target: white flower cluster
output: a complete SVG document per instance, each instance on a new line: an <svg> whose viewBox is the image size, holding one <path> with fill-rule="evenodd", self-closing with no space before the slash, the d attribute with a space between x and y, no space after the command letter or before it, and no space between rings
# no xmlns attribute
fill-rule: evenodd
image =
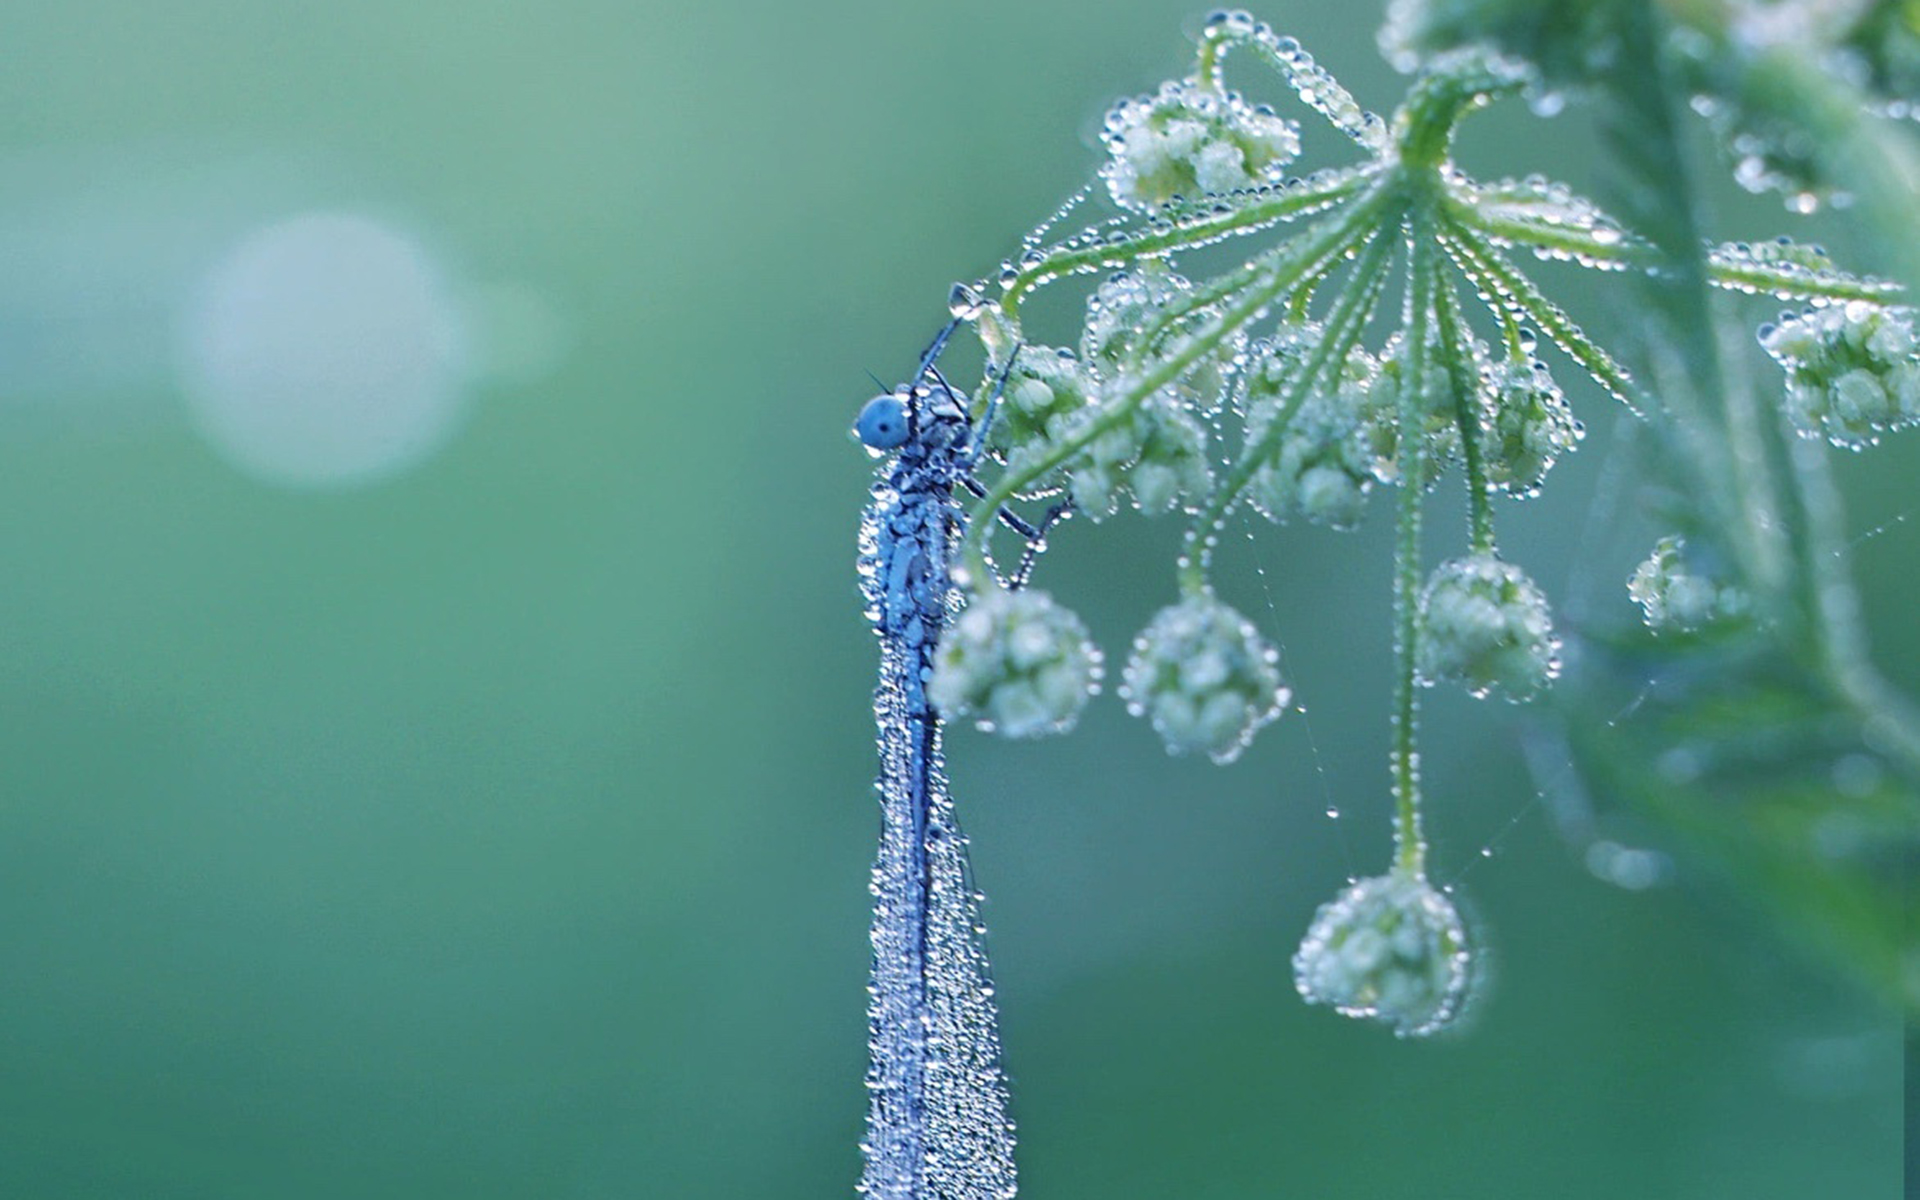
<svg viewBox="0 0 1920 1200"><path fill-rule="evenodd" d="M1078 414L1092 403L1097 385L1071 349L1027 345L1021 347L995 419L992 435L996 443L1007 448L1010 465L1019 466L1027 456L1039 457L1052 444L1067 433Z"/></svg>
<svg viewBox="0 0 1920 1200"><path fill-rule="evenodd" d="M1120 378L1137 354L1136 370L1148 370L1185 348L1185 341L1210 321L1214 311L1203 306L1181 315L1149 345L1142 347L1141 340L1176 305L1186 302L1193 284L1161 262L1151 260L1108 277L1089 298L1081 342L1082 357L1096 376L1107 383ZM1225 393L1226 383L1244 346L1244 335L1235 333L1189 366L1160 393L1186 408L1206 413L1218 407Z"/></svg>
<svg viewBox="0 0 1920 1200"><path fill-rule="evenodd" d="M1434 570L1420 599L1421 635L1417 665L1422 683L1429 685L1442 680L1461 682L1474 696L1483 698L1496 688L1513 701L1529 700L1559 674L1559 640L1554 634L1544 594L1521 570L1488 552L1446 562Z"/></svg>
<svg viewBox="0 0 1920 1200"><path fill-rule="evenodd" d="M1649 558L1639 565L1628 580L1629 596L1642 608L1645 625L1655 633L1695 631L1719 621L1744 615L1748 607L1745 593L1735 585L1719 583L1693 570L1686 557L1684 540L1675 534L1658 539Z"/></svg>
<svg viewBox="0 0 1920 1200"><path fill-rule="evenodd" d="M1101 135L1109 157L1101 172L1116 203L1127 210L1152 211L1176 199L1247 189L1279 181L1300 147L1298 126L1264 107L1251 106L1235 92L1219 92L1190 79L1164 82L1155 94L1124 100L1107 114Z"/></svg>
<svg viewBox="0 0 1920 1200"><path fill-rule="evenodd" d="M928 683L928 696L945 717L973 716L979 728L1012 737L1030 737L1070 730L1089 696L1097 689L1102 659L1079 618L1043 592L992 587L973 596L967 608L950 624L936 651L934 673Z"/></svg>
<svg viewBox="0 0 1920 1200"><path fill-rule="evenodd" d="M1329 1005L1344 1015L1373 1019L1389 1025L1400 1036L1421 1036L1441 1029L1457 1014L1468 989L1470 959L1463 922L1453 904L1419 874L1398 872L1360 880L1319 909L1293 960L1296 989L1308 1003Z"/></svg>
<svg viewBox="0 0 1920 1200"><path fill-rule="evenodd" d="M1133 715L1148 717L1172 754L1203 750L1218 763L1232 762L1249 743L1259 727L1277 716L1292 695L1280 678L1277 652L1263 640L1248 619L1210 595L1192 597L1160 611L1136 640L1120 691Z"/></svg>
<svg viewBox="0 0 1920 1200"><path fill-rule="evenodd" d="M1006 394L1011 423L1005 432L1010 468L1017 470L1093 422L1104 420L1141 371L1152 370L1163 355L1175 352L1208 315L1204 308L1178 318L1147 348L1139 344L1144 333L1157 325L1162 314L1192 291L1188 281L1157 263L1148 263L1105 280L1089 299L1079 358L1065 351L1036 347L1023 351ZM1078 508L1097 520L1115 512L1128 491L1141 510L1156 515L1204 501L1214 485L1202 415L1218 406L1243 339L1235 335L1219 345L1099 434L1065 466L1066 483Z"/></svg>
<svg viewBox="0 0 1920 1200"><path fill-rule="evenodd" d="M1388 468L1378 452L1382 413L1370 396L1380 372L1371 355L1356 345L1330 385L1315 388L1293 413L1274 447L1261 460L1248 484L1248 497L1268 518L1281 522L1297 515L1339 529L1351 528L1363 517L1368 492ZM1281 414L1288 378L1304 367L1303 360L1318 344L1323 332L1317 324L1294 324L1252 346L1243 394L1248 445L1262 441Z"/></svg>
<svg viewBox="0 0 1920 1200"><path fill-rule="evenodd" d="M1920 339L1916 339L1911 308L1886 308L1863 302L1851 302L1789 315L1759 331L1761 344L1787 372L1786 409L1796 426L1806 435L1823 435L1835 445L1857 450L1875 442L1881 434L1920 422Z"/></svg>
<svg viewBox="0 0 1920 1200"><path fill-rule="evenodd" d="M1513 356L1485 369L1482 462L1489 484L1516 496L1536 495L1552 464L1584 436L1584 430L1543 362Z"/></svg>

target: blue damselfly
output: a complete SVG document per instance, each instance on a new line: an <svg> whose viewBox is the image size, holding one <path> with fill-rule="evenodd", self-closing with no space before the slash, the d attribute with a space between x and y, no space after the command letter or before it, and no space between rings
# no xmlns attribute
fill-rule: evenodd
<svg viewBox="0 0 1920 1200"><path fill-rule="evenodd" d="M875 455L884 455L861 528L859 565L863 592L880 645L881 662L874 702L879 754L880 843L872 879L869 1106L860 1194L885 1200L1004 1200L1015 1193L1013 1143L992 986L964 835L956 822L941 755L941 721L926 693L936 647L956 604L949 556L963 526L955 487L977 488L970 474L980 450L966 397L951 387L934 364L949 337L969 314L958 304L955 318L925 352L911 381L868 402L853 432ZM1002 368L990 399L984 427L1010 368Z"/></svg>

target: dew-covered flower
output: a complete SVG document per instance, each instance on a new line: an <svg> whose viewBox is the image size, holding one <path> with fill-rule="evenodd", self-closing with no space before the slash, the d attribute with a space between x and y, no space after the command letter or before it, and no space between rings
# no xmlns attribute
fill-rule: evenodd
<svg viewBox="0 0 1920 1200"><path fill-rule="evenodd" d="M1760 342L1787 373L1786 410L1802 434L1824 436L1835 445L1857 450L1876 441L1882 434L1920 422L1920 338L1916 338L1911 308L1886 308L1863 302L1850 302L1787 315L1760 330Z"/></svg>
<svg viewBox="0 0 1920 1200"><path fill-rule="evenodd" d="M1468 990L1470 957L1463 923L1453 903L1418 873L1396 871L1387 875L1359 880L1319 909L1293 960L1296 989L1308 1003L1330 1005L1344 1015L1381 1021L1402 1037L1426 1035L1441 1029L1456 1016Z"/></svg>
<svg viewBox="0 0 1920 1200"><path fill-rule="evenodd" d="M1188 281L1156 262L1110 276L1089 298L1079 355L1044 348L1021 356L1008 389L1008 405L1019 413L1008 441L1019 445L1008 457L1013 470L1098 424L1099 430L1064 466L1065 482L1077 508L1097 520L1116 511L1129 494L1139 508L1152 515L1196 506L1210 494L1214 482L1204 415L1219 406L1243 338L1238 334L1224 339L1169 382L1124 410L1117 408L1131 396L1140 373L1152 371L1165 356L1178 351L1211 314L1203 307L1165 319L1193 290ZM1151 346L1141 340L1156 329Z"/></svg>
<svg viewBox="0 0 1920 1200"><path fill-rule="evenodd" d="M1147 717L1172 753L1203 751L1222 764L1236 759L1260 726L1276 717L1291 696L1278 671L1278 656L1245 617L1209 594L1190 597L1159 612L1137 639L1124 673L1121 693L1133 715Z"/></svg>
<svg viewBox="0 0 1920 1200"><path fill-rule="evenodd" d="M1106 116L1101 135L1109 156L1101 172L1117 205L1148 212L1178 197L1190 198L1251 188L1279 181L1300 147L1298 126L1263 107L1250 105L1236 93L1216 91L1190 80L1164 82L1156 93L1123 101Z"/></svg>
<svg viewBox="0 0 1920 1200"><path fill-rule="evenodd" d="M1429 685L1444 680L1459 682L1478 698L1496 689L1515 702L1532 698L1559 673L1559 639L1555 636L1544 594L1521 570L1488 552L1446 562L1434 570L1419 601L1422 631L1417 665L1421 682Z"/></svg>
<svg viewBox="0 0 1920 1200"><path fill-rule="evenodd" d="M928 683L928 696L945 717L972 716L979 727L1011 737L1030 737L1070 730L1099 680L1102 659L1079 618L1045 593L1032 590L1010 591L994 586L975 595L947 629L935 653L935 669Z"/></svg>
<svg viewBox="0 0 1920 1200"><path fill-rule="evenodd" d="M1312 387L1289 416L1285 411L1291 379L1304 367L1308 353L1317 347L1323 332L1317 324L1292 324L1252 346L1242 394L1249 447L1268 437L1275 421L1286 419L1285 429L1260 461L1248 483L1248 498L1269 518L1279 522L1297 516L1336 528L1350 528L1361 519L1370 490L1379 479L1383 464L1376 453L1373 425L1378 417L1369 395L1380 374L1370 354L1356 345L1331 378Z"/></svg>
<svg viewBox="0 0 1920 1200"><path fill-rule="evenodd" d="M1116 511L1129 491L1141 510L1154 515L1197 503L1209 494L1213 481L1204 426L1191 413L1162 397L1151 397L1093 438L1068 464L1068 490L1079 510L1098 520ZM1078 433L1079 423L1102 419L1113 400L1103 399L1081 410L1063 429L1063 437Z"/></svg>
<svg viewBox="0 0 1920 1200"><path fill-rule="evenodd" d="M1072 351L1049 346L1021 346L993 422L991 441L1005 453L1009 469L1022 470L1029 461L1041 458L1072 426L1072 422L1096 399L1098 384ZM1058 480L1048 477L1035 481L1043 486L1051 486Z"/></svg>
<svg viewBox="0 0 1920 1200"><path fill-rule="evenodd" d="M1748 607L1745 593L1735 585L1720 583L1696 570L1687 558L1685 541L1675 534L1658 539L1650 556L1637 567L1628 581L1629 596L1642 608L1645 625L1654 632L1689 631L1744 614Z"/></svg>
<svg viewBox="0 0 1920 1200"><path fill-rule="evenodd" d="M1550 466L1584 436L1584 430L1543 362L1515 357L1486 368L1481 450L1482 464L1489 484L1518 497L1536 494Z"/></svg>
<svg viewBox="0 0 1920 1200"><path fill-rule="evenodd" d="M1167 322L1166 318L1189 300L1194 285L1159 261L1147 261L1107 277L1089 297L1080 348L1082 359L1097 377L1111 382L1132 371L1148 371L1187 347L1188 340L1209 324L1215 310L1199 305ZM1244 345L1244 334L1237 331L1186 367L1164 390L1165 396L1201 413L1215 410L1224 398L1231 373ZM1142 340L1165 322L1149 345Z"/></svg>

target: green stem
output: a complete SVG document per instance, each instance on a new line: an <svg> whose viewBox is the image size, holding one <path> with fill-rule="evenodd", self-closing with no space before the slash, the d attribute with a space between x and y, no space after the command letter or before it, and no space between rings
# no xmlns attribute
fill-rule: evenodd
<svg viewBox="0 0 1920 1200"><path fill-rule="evenodd" d="M1396 661L1390 763L1395 810L1395 870L1411 877L1424 877L1426 847L1420 823L1417 660L1422 630L1417 600L1421 581L1421 534L1424 494L1425 414L1431 410L1429 352L1436 280L1435 245L1432 213L1423 206L1409 221L1409 262L1405 325L1407 344L1406 375L1399 393L1400 500L1393 587Z"/></svg>
<svg viewBox="0 0 1920 1200"><path fill-rule="evenodd" d="M1502 336L1510 356L1517 359L1528 359L1533 351L1522 335L1522 327L1510 309L1501 308L1496 315L1502 330Z"/></svg>
<svg viewBox="0 0 1920 1200"><path fill-rule="evenodd" d="M1288 299L1285 311L1285 320L1293 322L1304 322L1310 319L1311 305L1320 287L1344 265L1350 261L1363 243L1375 234L1373 229L1357 228L1352 239L1324 258L1320 264L1301 279Z"/></svg>
<svg viewBox="0 0 1920 1200"><path fill-rule="evenodd" d="M1379 172L1371 164L1348 171L1324 172L1221 214L1206 210L1204 215L1184 218L1172 217L1168 222L1114 241L1088 245L1066 242L1023 270L1004 287L999 306L1010 320L1017 319L1019 307L1026 295L1044 284L1066 276L1125 266L1141 260L1204 245L1229 237L1251 235L1288 220L1323 211L1363 191Z"/></svg>
<svg viewBox="0 0 1920 1200"><path fill-rule="evenodd" d="M1444 208L1451 223L1469 227L1498 242L1520 245L1593 268L1607 270L1648 269L1658 266L1662 257L1650 243L1609 226L1583 228L1510 213L1488 212L1486 197L1455 187ZM1715 287L1791 300L1864 301L1879 304L1894 303L1902 289L1886 281L1854 276L1846 272L1770 263L1736 256L1732 247L1718 247L1709 255L1705 267L1705 279Z"/></svg>
<svg viewBox="0 0 1920 1200"><path fill-rule="evenodd" d="M1276 415L1259 440L1247 446L1185 536L1179 572L1180 587L1185 595L1205 592L1210 548L1228 511L1266 458L1273 452L1293 415L1330 364L1343 362L1363 332L1381 288L1393 240L1384 231L1398 226L1398 221L1387 221L1368 230L1371 236L1354 267L1353 277L1344 289L1318 344L1310 350L1303 366L1287 380Z"/></svg>
<svg viewBox="0 0 1920 1200"><path fill-rule="evenodd" d="M1626 371L1592 341L1557 307L1474 230L1466 226L1445 221L1441 226L1440 241L1450 256L1481 293L1520 319L1531 321L1570 358L1638 416L1645 416L1641 404L1644 398Z"/></svg>
<svg viewBox="0 0 1920 1200"><path fill-rule="evenodd" d="M1265 276L1282 247L1254 259L1234 270L1209 280L1172 299L1156 311L1152 322L1136 336L1122 368L1122 375L1138 370L1178 324L1195 313L1212 307L1241 294ZM1348 237L1327 247L1310 261L1288 286L1290 290L1318 284L1345 262L1355 246L1370 232L1365 221L1348 221Z"/></svg>
<svg viewBox="0 0 1920 1200"><path fill-rule="evenodd" d="M1643 243L1610 229L1611 238L1594 230L1536 220L1509 213L1493 213L1473 198L1448 197L1446 216L1454 223L1469 226L1496 240L1548 252L1594 268L1615 270L1650 265L1654 260Z"/></svg>
<svg viewBox="0 0 1920 1200"><path fill-rule="evenodd" d="M1469 112L1499 97L1520 92L1527 78L1511 61L1489 56L1452 56L1438 61L1446 64L1416 78L1394 119L1393 135L1402 162L1416 171L1437 173L1444 168L1460 120Z"/></svg>
<svg viewBox="0 0 1920 1200"><path fill-rule="evenodd" d="M1468 496L1470 543L1475 553L1493 553L1496 543L1492 510L1492 491L1487 480L1481 442L1482 430L1480 400L1482 382L1473 369L1477 362L1471 332L1465 325L1453 287L1442 283L1436 285L1439 331L1454 402L1455 421L1461 435Z"/></svg>
<svg viewBox="0 0 1920 1200"><path fill-rule="evenodd" d="M1201 85L1217 93L1224 90L1223 63L1225 53L1237 43L1236 39L1219 36L1202 36L1198 41L1198 45L1194 77Z"/></svg>
<svg viewBox="0 0 1920 1200"><path fill-rule="evenodd" d="M1216 89L1224 89L1223 62L1229 52L1244 47L1275 71L1305 104L1372 153L1378 153L1386 148L1386 123L1361 108L1351 94L1296 45L1284 53L1281 39L1274 36L1271 31L1236 33L1222 29L1202 38L1198 66L1199 78Z"/></svg>
<svg viewBox="0 0 1920 1200"><path fill-rule="evenodd" d="M1856 277L1840 271L1817 271L1762 263L1734 261L1723 248L1709 255L1706 265L1707 282L1724 289L1769 295L1784 300L1862 301L1884 306L1896 302L1902 290L1897 284L1875 279Z"/></svg>

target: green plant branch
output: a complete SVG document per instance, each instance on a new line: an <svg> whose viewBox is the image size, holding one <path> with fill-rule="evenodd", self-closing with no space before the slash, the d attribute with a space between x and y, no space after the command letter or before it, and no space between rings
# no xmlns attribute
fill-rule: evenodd
<svg viewBox="0 0 1920 1200"><path fill-rule="evenodd" d="M1454 418L1461 435L1469 511L1469 541L1476 553L1493 553L1496 542L1492 510L1492 491L1488 483L1480 442L1482 427L1479 401L1480 381L1472 368L1476 362L1471 331L1466 327L1453 286L1443 281L1437 287L1438 325L1454 403ZM1517 334L1513 345L1517 350Z"/></svg>
<svg viewBox="0 0 1920 1200"><path fill-rule="evenodd" d="M1419 432L1433 407L1428 356L1434 330L1430 326L1437 280L1433 218L1427 201L1412 212L1408 224L1408 277L1404 323L1407 340L1406 376L1399 393L1400 492L1394 575L1395 668L1390 762L1395 810L1395 870L1408 876L1424 877L1426 845L1420 826L1420 786L1418 742L1419 693L1417 671L1421 627L1419 609L1425 439Z"/></svg>
<svg viewBox="0 0 1920 1200"><path fill-rule="evenodd" d="M1393 241L1386 233L1376 233L1360 252L1349 286L1343 290L1319 342L1310 350L1306 362L1287 380L1278 413L1260 438L1247 446L1184 537L1179 579L1184 592L1204 591L1210 546L1226 516L1264 460L1274 451L1297 409L1330 365L1343 362L1363 333L1383 285Z"/></svg>
<svg viewBox="0 0 1920 1200"><path fill-rule="evenodd" d="M1469 226L1442 220L1437 238L1450 257L1484 295L1510 312L1517 320L1532 323L1563 352L1633 412L1643 418L1652 405L1624 369L1584 334L1579 327Z"/></svg>
<svg viewBox="0 0 1920 1200"><path fill-rule="evenodd" d="M1069 244L1020 269L1018 275L1006 285L999 304L1007 318L1016 321L1022 300L1037 287L1067 276L1123 267L1138 261L1232 237L1253 234L1285 222L1322 212L1362 193L1379 173L1371 165L1319 173L1299 183L1291 183L1274 196L1220 214L1206 208L1203 215L1178 219L1169 216L1161 226L1094 245Z"/></svg>

